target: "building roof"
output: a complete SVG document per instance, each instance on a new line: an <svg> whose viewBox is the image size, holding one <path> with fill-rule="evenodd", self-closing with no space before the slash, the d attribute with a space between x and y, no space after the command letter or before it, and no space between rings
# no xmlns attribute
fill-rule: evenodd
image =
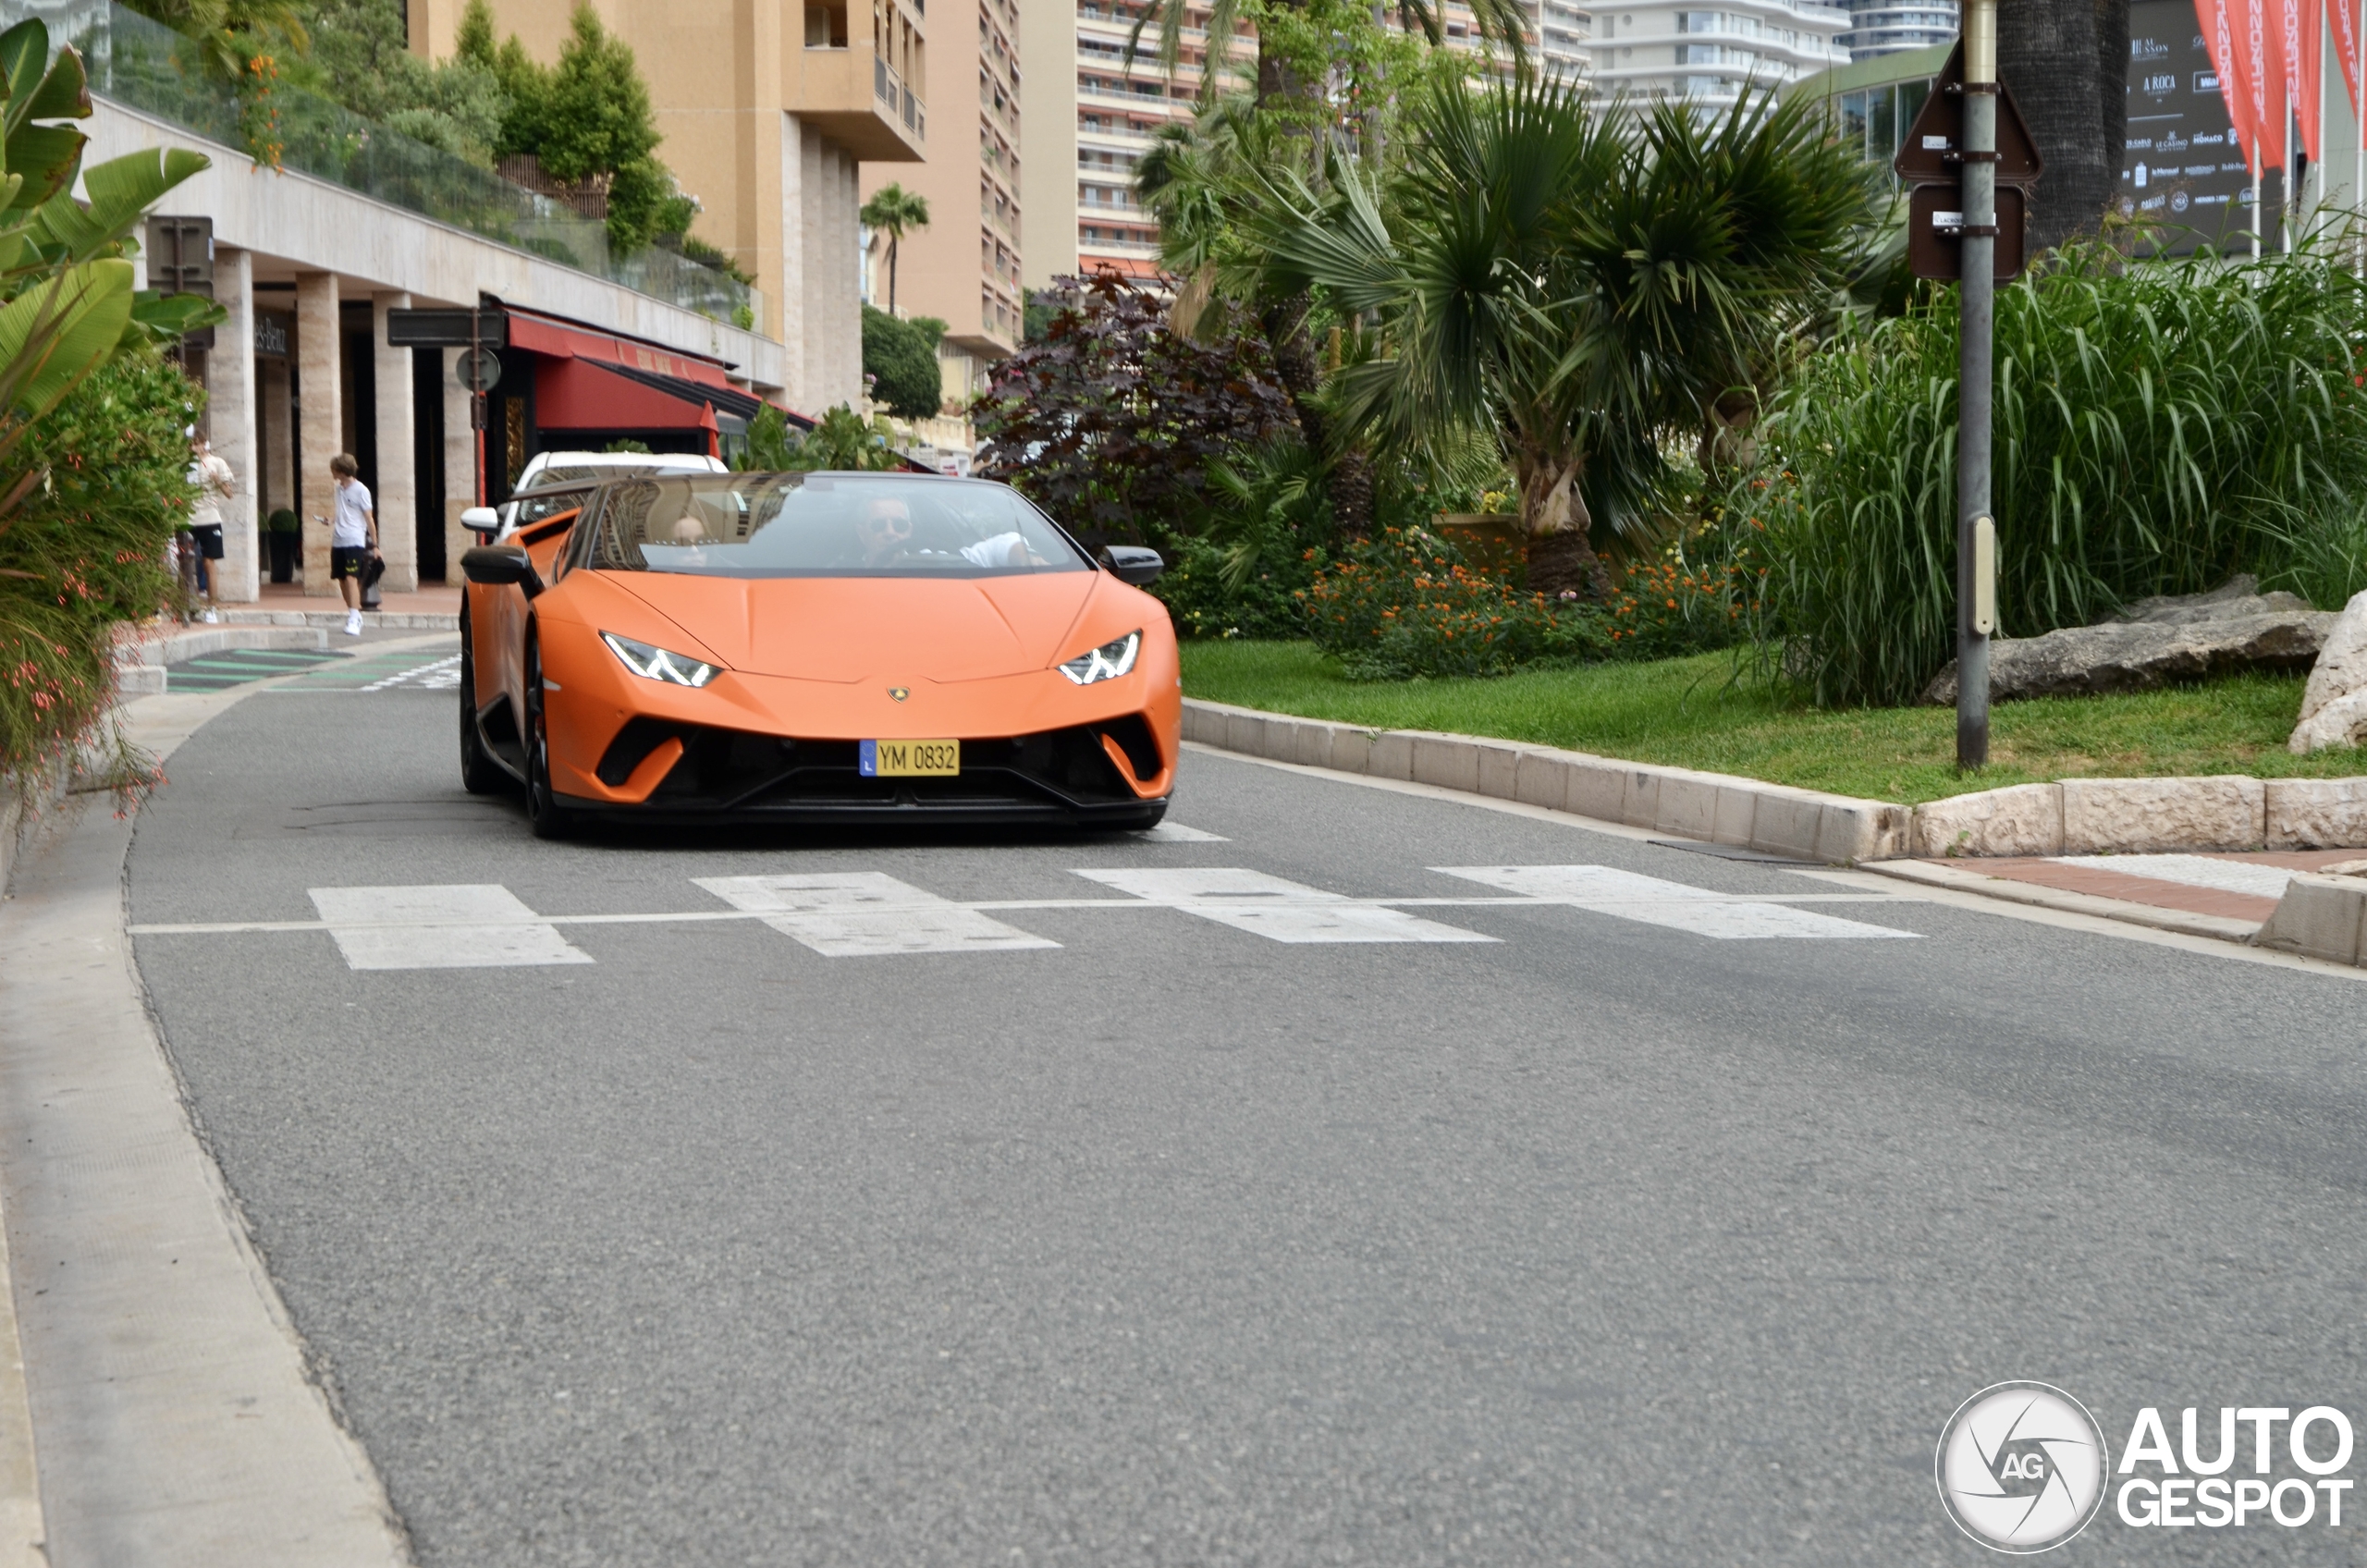
<svg viewBox="0 0 2367 1568"><path fill-rule="evenodd" d="M1803 95L1826 96L1912 81L1926 81L1937 76L1955 44L1951 42L1920 49L1894 53L1827 69L1800 79L1784 88L1785 98Z"/></svg>

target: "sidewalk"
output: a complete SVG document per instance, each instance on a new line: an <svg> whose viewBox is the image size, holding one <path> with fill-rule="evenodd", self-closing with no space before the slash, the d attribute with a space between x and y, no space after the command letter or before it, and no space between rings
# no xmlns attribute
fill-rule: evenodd
<svg viewBox="0 0 2367 1568"><path fill-rule="evenodd" d="M1931 885L1952 887L2016 901L2107 916L2140 925L2249 943L2270 918L2295 874L2343 875L2352 866L2367 867L2367 850L2336 849L2311 851L2203 851L2176 853L1918 859L1866 864L1860 869Z"/></svg>

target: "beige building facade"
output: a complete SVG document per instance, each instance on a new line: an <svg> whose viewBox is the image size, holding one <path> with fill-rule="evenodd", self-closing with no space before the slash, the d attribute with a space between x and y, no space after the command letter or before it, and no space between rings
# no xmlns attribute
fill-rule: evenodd
<svg viewBox="0 0 2367 1568"><path fill-rule="evenodd" d="M927 146L928 47L923 9L912 0L711 0L689 6L670 0L591 0L605 27L631 45L650 89L662 143L657 154L702 205L693 231L752 274L763 297L762 332L790 349L785 400L810 413L863 397L859 301L864 285L858 220L865 163L920 167ZM491 0L498 36L517 35L535 59L553 63L567 34L575 0ZM410 0L413 51L438 59L450 55L465 0Z"/></svg>

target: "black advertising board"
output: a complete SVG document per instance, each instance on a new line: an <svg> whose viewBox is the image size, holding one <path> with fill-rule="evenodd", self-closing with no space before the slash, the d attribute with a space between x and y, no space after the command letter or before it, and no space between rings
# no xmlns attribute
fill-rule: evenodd
<svg viewBox="0 0 2367 1568"><path fill-rule="evenodd" d="M1963 221L1961 187L1954 183L1926 183L1911 190L1907 220L1908 257L1915 277L1949 280L1961 277L1960 228ZM2017 276L2025 264L2027 202L2023 187L1999 184L1995 191L1994 280L2003 283Z"/></svg>
<svg viewBox="0 0 2367 1568"><path fill-rule="evenodd" d="M507 315L498 311L472 312L464 309L399 309L387 312L388 347L449 347L497 349L508 347Z"/></svg>
<svg viewBox="0 0 2367 1568"><path fill-rule="evenodd" d="M2250 178L2244 153L2238 143L2191 0L2131 0L2125 153L2118 190L2122 208L2161 229L2147 254L2179 255L2205 247L2246 246L2250 228ZM2281 217L2281 178L2272 169L2263 175L2262 232L2273 239Z"/></svg>

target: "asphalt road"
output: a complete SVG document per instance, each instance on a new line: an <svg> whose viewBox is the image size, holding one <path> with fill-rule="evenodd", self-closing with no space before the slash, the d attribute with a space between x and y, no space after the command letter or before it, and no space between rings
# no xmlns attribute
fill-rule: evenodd
<svg viewBox="0 0 2367 1568"><path fill-rule="evenodd" d="M289 1305L428 1564L1922 1563L1991 1562L1939 1509L1932 1445L1957 1403L2002 1378L2059 1383L2095 1411L2116 1455L2139 1407L2245 1405L2367 1407L2366 992L2351 982L1922 901L1837 901L1834 884L1508 813L1191 754L1171 819L1219 839L1021 837L533 841L516 806L460 791L449 692L258 692L189 741L139 825L129 872L135 924L313 922L313 888L497 885L538 915L702 915L533 926L574 960L506 967L362 969L321 929L141 935L138 962L193 1106ZM959 916L1055 945L831 957L693 879L870 873L957 903L1022 903ZM1433 866L1602 866L1898 932L1723 940L1650 918L1667 905L1543 906ZM1368 918L1466 939L1313 943L1138 896L1188 868L1235 868L1352 898L1450 900ZM2130 1530L2111 1511L2050 1562L2351 1562L2355 1528Z"/></svg>

